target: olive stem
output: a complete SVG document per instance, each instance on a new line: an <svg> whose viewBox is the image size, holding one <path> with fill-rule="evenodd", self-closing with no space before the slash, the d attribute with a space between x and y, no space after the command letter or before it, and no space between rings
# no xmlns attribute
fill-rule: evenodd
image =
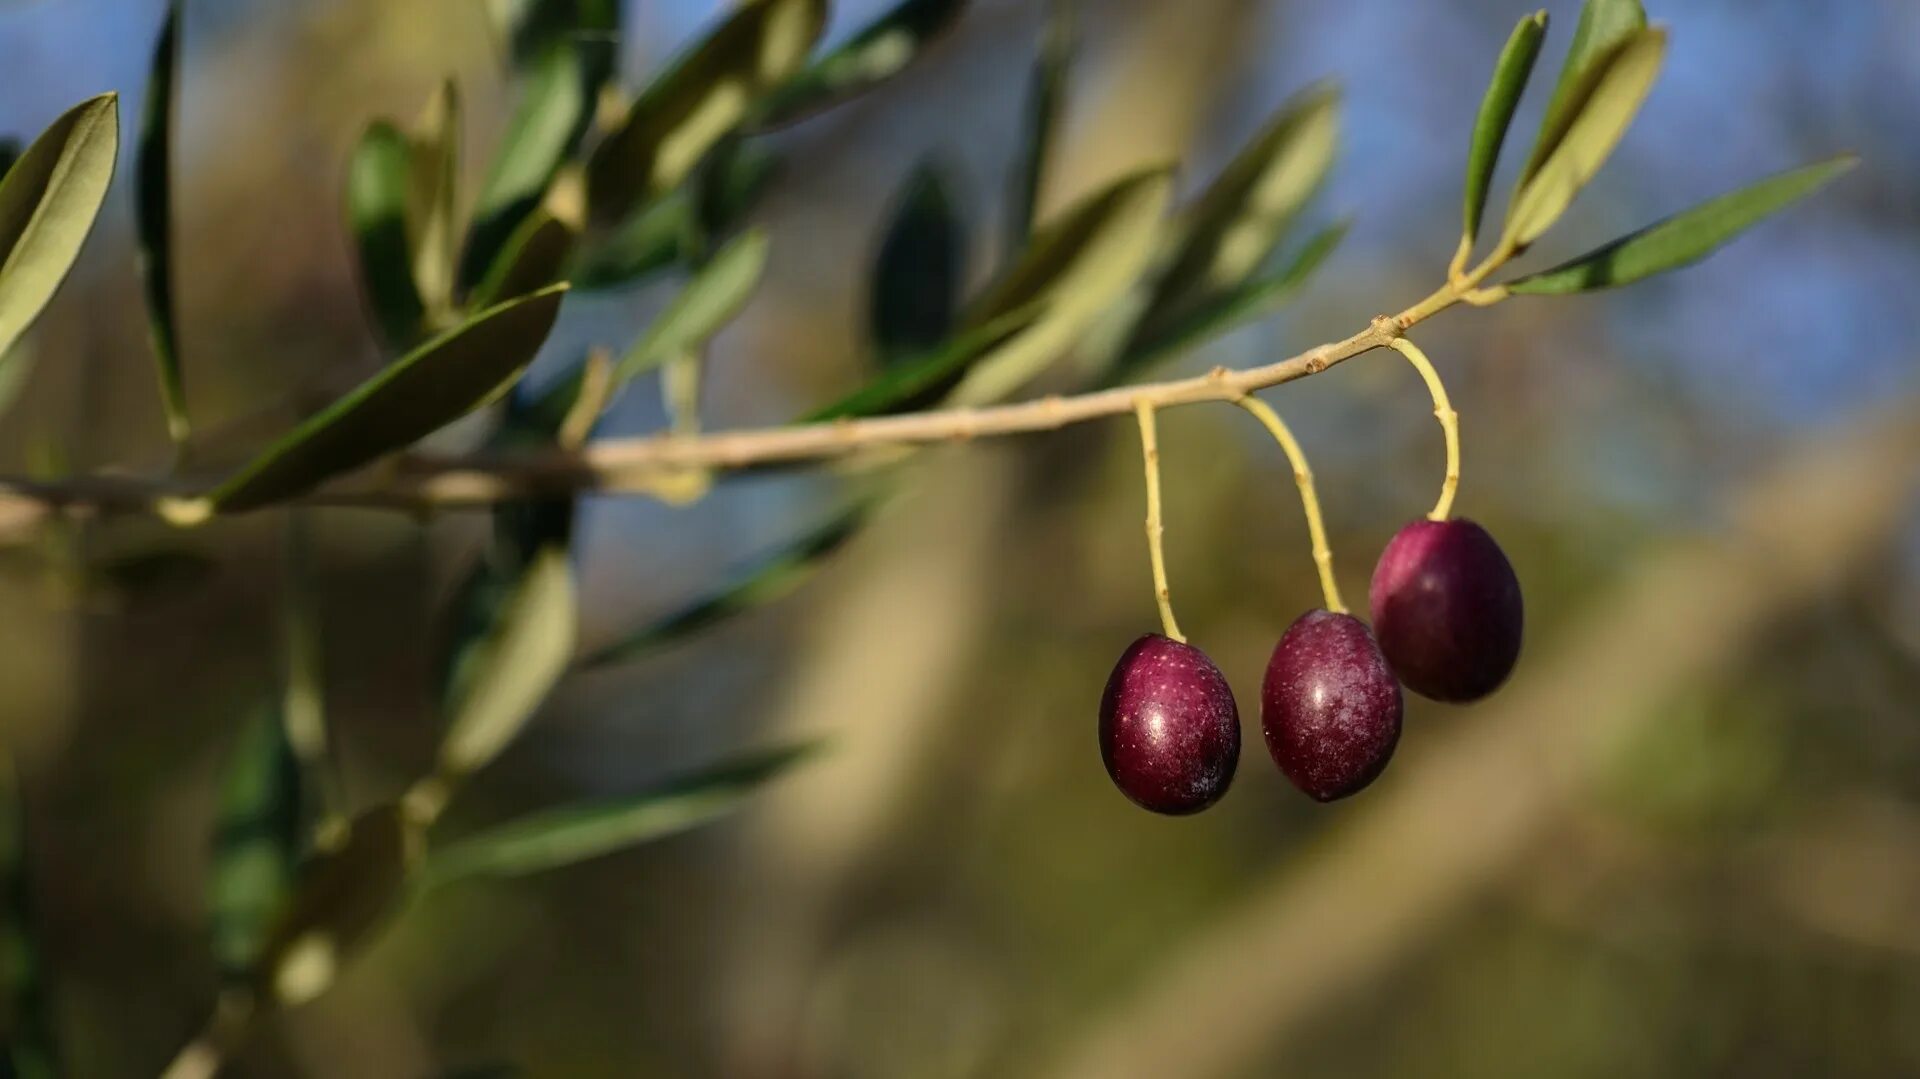
<svg viewBox="0 0 1920 1079"><path fill-rule="evenodd" d="M1434 413L1443 431L1446 449L1446 468L1439 497L1428 516L1431 521L1442 522L1449 518L1460 478L1460 460L1457 413L1452 407L1442 381L1427 356L1408 339L1401 337L1389 342L1389 346L1406 357L1426 383L1434 405Z"/></svg>
<svg viewBox="0 0 1920 1079"><path fill-rule="evenodd" d="M1327 609L1336 613L1347 613L1348 609L1342 600L1332 566L1332 554L1327 540L1320 506L1310 466L1299 443L1283 420L1264 402L1252 396L1242 396L1232 402L1254 416L1274 437L1289 460L1300 495L1312 545L1312 551Z"/></svg>
<svg viewBox="0 0 1920 1079"><path fill-rule="evenodd" d="M1155 407L1151 402L1140 401L1135 408L1140 432L1145 478L1147 513L1145 523L1155 594L1164 634L1174 641L1185 643L1187 639L1179 628L1172 608L1163 548L1163 524Z"/></svg>

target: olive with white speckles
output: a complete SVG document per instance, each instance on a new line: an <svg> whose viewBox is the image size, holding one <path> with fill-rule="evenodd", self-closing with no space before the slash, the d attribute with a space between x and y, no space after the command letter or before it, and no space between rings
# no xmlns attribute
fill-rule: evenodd
<svg viewBox="0 0 1920 1079"><path fill-rule="evenodd" d="M1229 789L1241 747L1238 713L1230 688L1216 665L1199 649L1156 633L1138 638L1121 657L1108 681L1100 706L1099 737L1103 761L1113 782L1131 801L1153 812L1171 815L1193 814L1215 803Z"/></svg>
<svg viewBox="0 0 1920 1079"><path fill-rule="evenodd" d="M1278 643L1270 660L1262 687L1262 728L1269 751L1284 774L1302 791L1322 803L1342 798L1363 789L1383 771L1395 748L1401 731L1403 702L1400 686L1364 622L1350 615L1317 608L1298 618Z"/></svg>

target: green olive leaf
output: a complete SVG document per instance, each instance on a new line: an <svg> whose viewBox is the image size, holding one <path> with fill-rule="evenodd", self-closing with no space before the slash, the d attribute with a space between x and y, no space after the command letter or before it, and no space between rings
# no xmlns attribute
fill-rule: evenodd
<svg viewBox="0 0 1920 1079"><path fill-rule="evenodd" d="M528 71L515 111L509 121L477 198L462 260L462 283L471 289L499 267L503 250L539 205L561 165L573 151L591 118L592 90L579 47L567 40L551 44Z"/></svg>
<svg viewBox="0 0 1920 1079"><path fill-rule="evenodd" d="M291 895L296 866L304 852L306 831L300 771L279 709L264 708L244 727L225 767L213 841L213 862L208 895L213 957L223 976L236 981L251 977L261 962L272 925Z"/></svg>
<svg viewBox="0 0 1920 1079"><path fill-rule="evenodd" d="M554 869L597 858L694 828L735 810L764 785L820 748L811 743L746 755L737 760L685 776L639 794L581 802L534 813L448 845L444 850L429 853L422 874L429 885L441 885L472 876L515 877Z"/></svg>
<svg viewBox="0 0 1920 1079"><path fill-rule="evenodd" d="M185 408L184 385L176 335L171 262L172 221L170 176L171 172L180 11L180 0L169 0L148 75L136 164L137 190L135 213L152 348L156 359L163 408L170 437L177 445L186 441L190 430Z"/></svg>
<svg viewBox="0 0 1920 1079"><path fill-rule="evenodd" d="M520 225L501 247L488 273L474 288L466 301L469 309L484 309L504 299L524 295L562 281L576 237L575 231L544 210L536 210L521 220Z"/></svg>
<svg viewBox="0 0 1920 1079"><path fill-rule="evenodd" d="M1152 168L1126 176L1069 208L1037 234L1019 260L975 303L961 324L973 329L1037 303L1045 308L1030 326L973 366L946 401L955 406L977 405L1003 399L1037 376L1081 337L1108 306L1127 293L1151 259L1171 194L1172 174L1169 168Z"/></svg>
<svg viewBox="0 0 1920 1079"><path fill-rule="evenodd" d="M118 146L118 97L110 92L90 99L65 112L36 139L0 181L0 356L4 356L46 306L75 262L100 209L113 174Z"/></svg>
<svg viewBox="0 0 1920 1079"><path fill-rule="evenodd" d="M1658 74L1665 55L1667 41L1665 31L1657 27L1639 32L1608 59L1593 89L1556 148L1517 192L1501 240L1502 248L1523 250L1556 222L1587 182L1598 172L1632 122Z"/></svg>
<svg viewBox="0 0 1920 1079"><path fill-rule="evenodd" d="M464 776L486 765L514 739L567 669L573 653L577 616L577 598L572 567L565 546L554 544L537 551L515 580L487 635L465 662L471 665L450 682L452 694L449 724L439 752L440 773L445 776Z"/></svg>
<svg viewBox="0 0 1920 1079"><path fill-rule="evenodd" d="M1512 281L1505 288L1516 294L1560 294L1614 287L1696 262L1759 221L1806 197L1853 168L1859 159L1846 155L1776 175L1663 220L1556 267Z"/></svg>
<svg viewBox="0 0 1920 1079"><path fill-rule="evenodd" d="M23 800L11 762L0 757L0 1007L10 1021L0 1048L0 1073L19 1079L56 1079L63 1072L49 1011L46 963L37 930Z"/></svg>
<svg viewBox="0 0 1920 1079"><path fill-rule="evenodd" d="M880 375L838 401L805 414L799 422L811 423L897 413L925 407L941 399L964 377L965 373L1030 326L1042 312L1036 304L961 333L918 354L894 359Z"/></svg>
<svg viewBox="0 0 1920 1079"><path fill-rule="evenodd" d="M679 262L696 263L701 245L732 232L758 202L778 169L778 160L771 151L752 143L730 140L720 144L699 171L699 191L683 186L657 199L607 233L591 236L577 253L568 276L578 287L596 289L635 285Z"/></svg>
<svg viewBox="0 0 1920 1079"><path fill-rule="evenodd" d="M356 243L363 295L380 336L390 348L404 348L416 338L424 317L424 306L414 281L407 223L408 178L410 151L406 136L390 122L383 120L368 125L349 157L345 212Z"/></svg>
<svg viewBox="0 0 1920 1079"><path fill-rule="evenodd" d="M919 354L940 344L953 328L965 275L965 235L941 170L925 163L909 178L896 200L878 251L872 276L869 323L877 354L883 364Z"/></svg>
<svg viewBox="0 0 1920 1079"><path fill-rule="evenodd" d="M783 126L823 111L890 78L905 69L964 12L967 0L902 0L772 92L756 110L749 127L761 131Z"/></svg>
<svg viewBox="0 0 1920 1079"><path fill-rule="evenodd" d="M538 66L555 44L567 44L581 49L590 79L590 86L596 88L611 77L623 29L622 0L485 0L508 59L521 69Z"/></svg>
<svg viewBox="0 0 1920 1079"><path fill-rule="evenodd" d="M719 250L691 279L620 360L614 372L617 386L674 358L698 350L743 309L764 275L769 246L765 230L751 229Z"/></svg>
<svg viewBox="0 0 1920 1079"><path fill-rule="evenodd" d="M1467 165L1463 205L1463 239L1469 247L1477 236L1493 177L1510 124L1541 49L1548 22L1547 12L1539 11L1520 19L1498 57L1492 78L1481 103L1472 134Z"/></svg>
<svg viewBox="0 0 1920 1079"><path fill-rule="evenodd" d="M406 226L414 281L420 297L430 314L442 314L451 310L455 276L457 232L455 217L459 160L460 101L456 85L450 79L443 82L431 96L409 139L406 197Z"/></svg>
<svg viewBox="0 0 1920 1079"><path fill-rule="evenodd" d="M326 480L405 447L489 401L523 373L547 337L566 292L566 285L556 285L487 309L415 349L288 433L200 500L172 514L184 524L207 512L239 512L300 495Z"/></svg>
<svg viewBox="0 0 1920 1079"><path fill-rule="evenodd" d="M1522 171L1516 189L1527 184L1559 146L1591 95L1603 73L1617 52L1649 26L1640 0L1586 0L1532 149Z"/></svg>
<svg viewBox="0 0 1920 1079"><path fill-rule="evenodd" d="M596 222L618 222L632 210L680 184L719 141L740 127L762 95L800 70L825 25L827 0L748 0L678 59L633 105L625 121L598 146L588 165L589 204Z"/></svg>
<svg viewBox="0 0 1920 1079"><path fill-rule="evenodd" d="M4 178L20 155L20 147L17 141L11 138L0 138L0 181Z"/></svg>
<svg viewBox="0 0 1920 1079"><path fill-rule="evenodd" d="M405 895L409 872L419 857L420 838L397 804L387 803L366 811L304 860L298 870L292 892L274 920L254 976L277 1004L291 1006L310 1001L331 987L345 961L384 922Z"/></svg>
<svg viewBox="0 0 1920 1079"><path fill-rule="evenodd" d="M1072 0L1050 0L1045 33L1031 74L1024 100L1021 137L1009 179L1006 230L1006 249L1010 254L1024 250L1033 238L1039 205L1060 118L1064 112L1077 40Z"/></svg>

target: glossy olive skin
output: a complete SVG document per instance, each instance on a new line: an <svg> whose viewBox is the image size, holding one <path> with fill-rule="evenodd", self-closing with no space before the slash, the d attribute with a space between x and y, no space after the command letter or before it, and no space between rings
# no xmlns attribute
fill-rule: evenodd
<svg viewBox="0 0 1920 1079"><path fill-rule="evenodd" d="M1182 816L1207 808L1225 794L1232 780L1240 751L1240 727L1234 697L1221 672L1201 650L1156 633L1138 638L1121 657L1109 679L1100 706L1099 737L1103 763L1116 786L1137 805L1157 813Z"/></svg>
<svg viewBox="0 0 1920 1079"><path fill-rule="evenodd" d="M1472 521L1457 518L1442 522L1419 520L1406 525L1390 542L1377 565L1370 588L1370 609L1380 648L1405 687L1434 700L1461 703L1482 699L1500 686L1514 669L1522 644L1523 606L1519 582L1509 561L1491 535Z"/></svg>
<svg viewBox="0 0 1920 1079"><path fill-rule="evenodd" d="M1316 609L1298 618L1278 643L1268 664L1262 690L1262 728L1269 751L1283 773L1302 791L1322 803L1346 797L1368 786L1388 764L1400 736L1404 704L1401 689L1365 624L1351 615Z"/></svg>

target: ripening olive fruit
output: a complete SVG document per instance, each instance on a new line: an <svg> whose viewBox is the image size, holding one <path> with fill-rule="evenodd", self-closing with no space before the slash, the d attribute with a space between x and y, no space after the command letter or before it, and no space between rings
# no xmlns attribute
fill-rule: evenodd
<svg viewBox="0 0 1920 1079"><path fill-rule="evenodd" d="M1230 688L1216 665L1199 649L1155 633L1137 639L1120 658L1106 686L1100 709L1099 734L1102 757L1112 781L1131 801L1153 812L1174 815L1193 814L1213 804L1225 793L1233 777L1241 745L1237 710Z"/></svg>
<svg viewBox="0 0 1920 1079"><path fill-rule="evenodd" d="M1322 803L1351 795L1371 783L1387 765L1401 732L1403 705L1401 690L1365 623L1348 614L1318 608L1298 618L1278 642L1268 665L1262 689L1262 728L1269 751L1284 774L1302 791Z"/></svg>
<svg viewBox="0 0 1920 1079"><path fill-rule="evenodd" d="M1519 583L1509 561L1491 536L1478 524L1458 518L1445 521L1418 520L1404 527L1384 550L1371 581L1370 602L1373 624L1382 651L1396 674L1409 689L1435 700L1462 703L1483 698L1500 686L1512 671L1522 646L1523 607Z"/></svg>

